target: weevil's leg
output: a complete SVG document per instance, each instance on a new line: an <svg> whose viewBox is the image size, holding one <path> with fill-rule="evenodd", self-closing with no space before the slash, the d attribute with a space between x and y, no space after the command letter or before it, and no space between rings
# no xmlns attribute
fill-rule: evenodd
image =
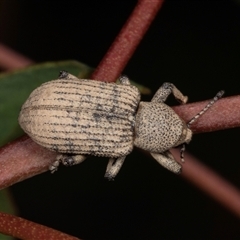
<svg viewBox="0 0 240 240"><path fill-rule="evenodd" d="M60 161L56 160L49 166L49 169L52 174L53 173L57 171L58 169L58 167L60 163Z"/></svg>
<svg viewBox="0 0 240 240"><path fill-rule="evenodd" d="M77 80L81 80L75 76L71 74L66 71L62 70L63 71L60 71L58 78L61 79L72 80L76 79Z"/></svg>
<svg viewBox="0 0 240 240"><path fill-rule="evenodd" d="M188 97L183 95L175 86L174 84L167 82L165 82L158 90L153 97L151 101L151 102L155 102L159 103L161 102L165 102L168 96L172 93L177 100L181 103L186 103L188 99Z"/></svg>
<svg viewBox="0 0 240 240"><path fill-rule="evenodd" d="M60 164L62 158L62 154L58 154L60 155L57 155L56 159L49 167L49 171L50 169L51 173L53 173L57 171Z"/></svg>
<svg viewBox="0 0 240 240"><path fill-rule="evenodd" d="M182 166L177 162L169 151L167 151L163 153L150 153L157 162L170 171L174 173L179 174L181 173Z"/></svg>
<svg viewBox="0 0 240 240"><path fill-rule="evenodd" d="M185 145L187 144L183 143L180 150L180 154L181 162L184 163L185 162L184 157L184 153L186 149L186 146Z"/></svg>
<svg viewBox="0 0 240 240"><path fill-rule="evenodd" d="M70 166L78 164L82 162L86 159L86 156L82 155L70 155L64 154L60 154L56 156L56 161L55 161L49 166L49 170L53 173L58 169L60 162L62 162L62 164L66 166Z"/></svg>
<svg viewBox="0 0 240 240"><path fill-rule="evenodd" d="M122 75L121 77L120 75L119 81L120 83L126 85L130 85L131 84L129 79L126 75Z"/></svg>
<svg viewBox="0 0 240 240"><path fill-rule="evenodd" d="M84 155L61 155L63 156L61 160L63 165L68 166L70 166L78 164L84 161L87 157Z"/></svg>
<svg viewBox="0 0 240 240"><path fill-rule="evenodd" d="M114 180L115 176L117 175L123 164L126 157L127 156L122 156L124 157L120 157L116 159L110 158L107 166L106 172L104 177L107 178L109 179L107 180Z"/></svg>

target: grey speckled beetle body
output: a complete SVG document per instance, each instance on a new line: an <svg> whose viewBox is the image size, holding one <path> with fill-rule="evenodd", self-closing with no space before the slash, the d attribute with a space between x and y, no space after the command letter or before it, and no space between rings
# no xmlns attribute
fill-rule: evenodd
<svg viewBox="0 0 240 240"><path fill-rule="evenodd" d="M186 103L187 99L172 83L164 83L155 94L151 102L140 102L140 94L138 89L131 85L127 77L120 77L120 84L102 82L93 80L80 79L64 71L60 73L59 79L50 81L43 84L33 91L22 107L19 117L19 123L23 130L37 143L42 146L59 153L56 160L50 167L51 172L56 171L61 161L64 165L74 165L83 161L88 155L92 155L106 157L110 157L105 176L110 179L114 178L120 169L126 157L132 150L134 145L149 152L162 165L169 170L175 173L181 173L181 165L176 161L168 150L173 147L187 143L191 140L192 132L187 124L168 106L164 103L171 92L181 103ZM217 96L197 115L193 119L195 120L213 104L223 93Z"/></svg>

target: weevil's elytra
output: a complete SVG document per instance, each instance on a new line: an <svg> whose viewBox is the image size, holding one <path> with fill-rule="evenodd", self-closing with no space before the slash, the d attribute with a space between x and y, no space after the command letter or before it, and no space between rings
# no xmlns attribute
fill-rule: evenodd
<svg viewBox="0 0 240 240"><path fill-rule="evenodd" d="M168 106L164 103L171 92L181 103L186 103L187 99L172 83L164 83L155 94L151 102L140 102L140 95L139 91L136 87L131 85L127 77L123 75L120 79L120 84L102 82L93 80L80 79L62 70L58 79L47 82L43 84L32 92L22 107L19 117L19 123L23 130L38 144L51 150L59 153L56 160L49 168L52 172L56 171L61 161L65 165L74 165L80 163L85 160L88 155L110 157L105 176L110 179L114 178L120 169L126 157L132 150L134 145L150 152L153 157L162 165L172 172L177 173L181 173L181 165L176 161L168 150L173 147L187 143L191 140L192 132L189 128L190 124L207 110L221 95L215 97L188 125Z"/></svg>
<svg viewBox="0 0 240 240"><path fill-rule="evenodd" d="M132 127L135 121L129 117L134 116L140 99L140 94L136 87L129 85L120 85L91 80L65 80L61 79L45 83L31 94L28 100L24 105L21 111L19 122L26 133L39 144L52 150L58 149L59 152L73 154L92 154L98 156L105 156L110 153L112 157L117 157L125 155L131 152L133 147L133 134Z"/></svg>

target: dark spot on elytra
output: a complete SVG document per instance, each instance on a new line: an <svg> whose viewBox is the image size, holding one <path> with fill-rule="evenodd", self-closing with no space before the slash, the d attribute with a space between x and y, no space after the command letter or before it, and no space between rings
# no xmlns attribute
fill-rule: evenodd
<svg viewBox="0 0 240 240"><path fill-rule="evenodd" d="M86 128L84 129L90 128L90 127L89 123L88 125L82 125L81 128Z"/></svg>
<svg viewBox="0 0 240 240"><path fill-rule="evenodd" d="M66 145L68 148L68 149L72 151L73 149L74 151L74 145L72 141L70 139L66 144Z"/></svg>
<svg viewBox="0 0 240 240"><path fill-rule="evenodd" d="M116 106L114 104L110 110L111 113L114 113L116 109Z"/></svg>
<svg viewBox="0 0 240 240"><path fill-rule="evenodd" d="M102 110L103 108L104 107L100 104L97 104L96 109L98 110Z"/></svg>
<svg viewBox="0 0 240 240"><path fill-rule="evenodd" d="M115 96L118 95L119 91L118 90L118 85L116 84L114 85L113 86L113 91Z"/></svg>
<svg viewBox="0 0 240 240"><path fill-rule="evenodd" d="M111 115L107 115L106 117L107 121L109 121L111 124L112 120L116 117L112 115Z"/></svg>
<svg viewBox="0 0 240 240"><path fill-rule="evenodd" d="M100 121L102 116L101 115L101 114L95 112L94 114L93 112L93 117L96 122L99 122Z"/></svg>
<svg viewBox="0 0 240 240"><path fill-rule="evenodd" d="M91 94L86 94L86 98L89 100L91 100L92 97Z"/></svg>

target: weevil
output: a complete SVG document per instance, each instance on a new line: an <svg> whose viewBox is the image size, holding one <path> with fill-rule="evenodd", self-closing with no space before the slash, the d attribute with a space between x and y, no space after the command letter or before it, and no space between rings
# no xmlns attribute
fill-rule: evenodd
<svg viewBox="0 0 240 240"><path fill-rule="evenodd" d="M149 152L156 161L169 170L177 174L181 172L182 166L174 158L168 149L190 142L193 134L189 126L223 95L223 91L220 91L207 106L186 124L165 102L168 96L172 93L177 100L182 103L186 103L188 98L177 89L174 84L166 82L157 91L150 102L146 102L140 101L140 92L135 86L131 85L129 79L125 76L120 77L120 84L110 83L93 80L83 79L79 79L65 71L61 71L58 79L47 82L43 84L32 92L22 107L19 116L19 123L23 130L38 144L48 149L58 153L56 160L53 162L49 168L52 173L57 170L61 161L63 165L69 166L81 163L90 155L110 158L107 167L105 175L108 179L114 179L121 167L127 155L132 151L134 146L138 147ZM182 162L184 146L182 149Z"/></svg>

